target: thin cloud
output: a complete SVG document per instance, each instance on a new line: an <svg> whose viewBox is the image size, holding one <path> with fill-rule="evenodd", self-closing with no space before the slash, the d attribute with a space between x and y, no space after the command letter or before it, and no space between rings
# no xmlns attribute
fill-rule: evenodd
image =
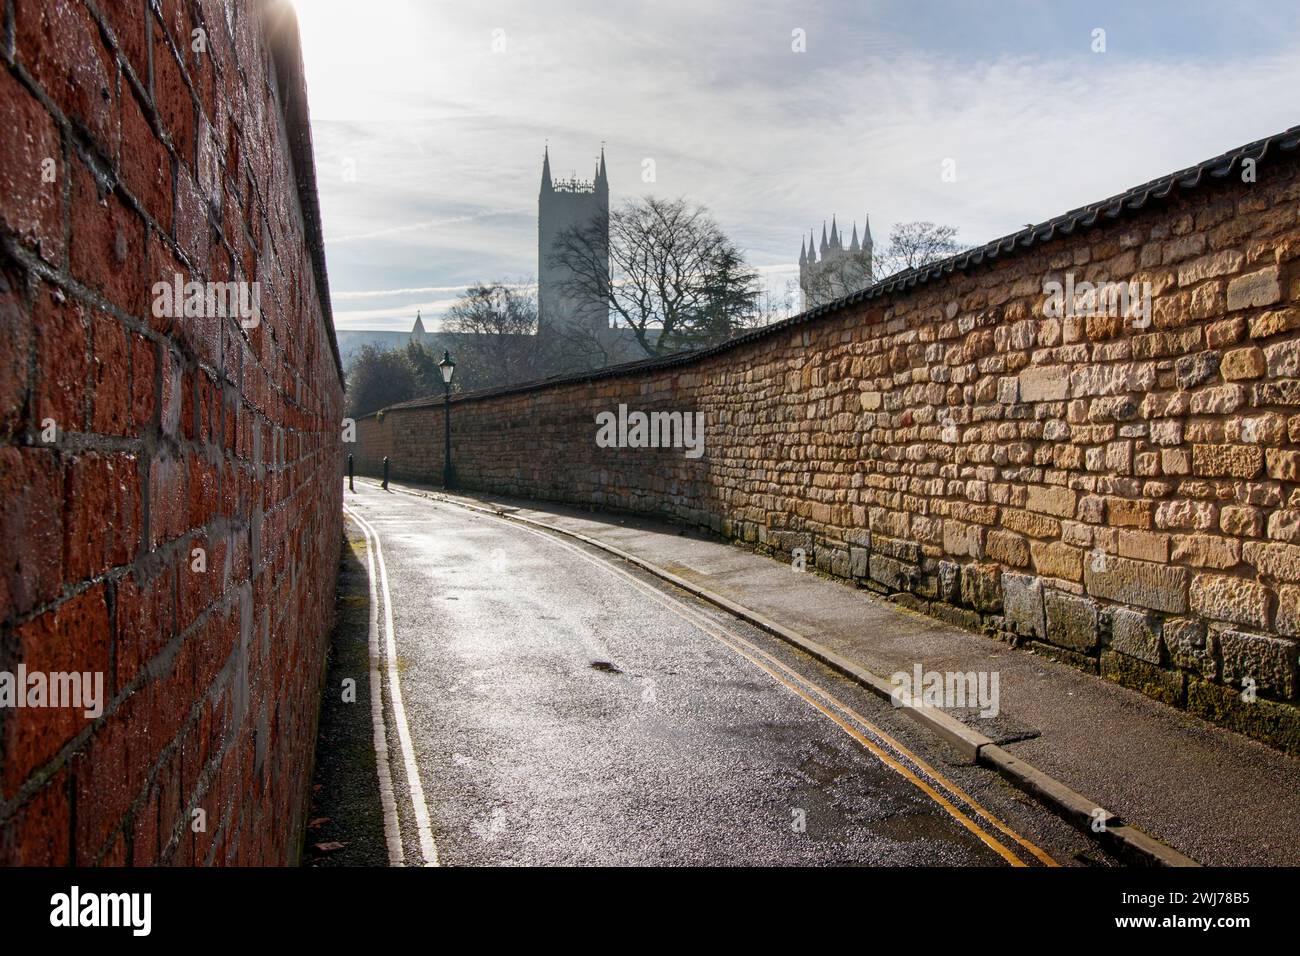
<svg viewBox="0 0 1300 956"><path fill-rule="evenodd" d="M406 233L423 231L428 229L470 222L492 216L507 215L517 215L522 209L512 209L510 210L487 210L473 214L413 223L327 239L327 244L341 244L385 237Z"/></svg>
<svg viewBox="0 0 1300 956"><path fill-rule="evenodd" d="M464 285L454 285L450 286L435 286L413 287L383 290L363 290L334 292L330 295L333 301L420 295L435 293L455 292L464 293L468 287ZM512 284L501 283L504 287L515 290L527 290L536 288L536 283Z"/></svg>
<svg viewBox="0 0 1300 956"><path fill-rule="evenodd" d="M1294 14L1248 4L1184 4L1168 17L1103 0L1083 18L1067 8L1014 5L1004 10L844 2L793 9L775 2L703 4L674 0L619 13L573 0L538 6L520 1L495 4L490 24L477 9L411 3L400 33L427 81L416 84L372 50L364 75L343 68L356 50L311 48L329 36L305 29L304 44L319 169L355 156L360 182L320 177L321 198L331 278L336 285L379 300L388 289L412 318L421 302L484 280L536 274L536 200L543 142L549 139L553 172L586 177L604 140L614 202L641 195L682 196L705 205L766 277L793 275L801 238L836 213L842 225L869 213L878 247L896 222L927 220L955 226L962 244L981 243L1295 124L1292 90L1300 87L1300 34ZM1108 24L1109 53L1090 53L1092 20ZM791 32L806 31L807 53L792 52ZM492 53L492 29L504 30L505 50ZM941 179L944 159L955 160L956 182ZM338 313L339 324L370 320L358 313ZM650 159L654 181L642 179Z"/></svg>

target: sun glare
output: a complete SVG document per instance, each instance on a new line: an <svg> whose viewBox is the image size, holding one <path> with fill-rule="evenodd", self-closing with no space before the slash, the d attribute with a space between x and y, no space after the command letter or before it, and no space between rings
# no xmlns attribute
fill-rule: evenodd
<svg viewBox="0 0 1300 956"><path fill-rule="evenodd" d="M376 95L376 90L415 93L429 84L430 57L421 44L420 11L410 0L367 0L359 5L355 0L292 0L298 16L304 61L314 119L383 119L388 107L384 97Z"/></svg>

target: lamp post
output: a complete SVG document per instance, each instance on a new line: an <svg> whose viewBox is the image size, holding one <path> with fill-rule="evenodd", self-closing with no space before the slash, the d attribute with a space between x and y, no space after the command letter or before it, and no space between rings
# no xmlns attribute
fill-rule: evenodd
<svg viewBox="0 0 1300 956"><path fill-rule="evenodd" d="M451 444L450 401L450 389L455 367L455 363L452 359L448 350L444 350L444 355L438 366L444 382L445 394L445 407L444 432L445 438L443 480L444 490L450 490L452 485Z"/></svg>

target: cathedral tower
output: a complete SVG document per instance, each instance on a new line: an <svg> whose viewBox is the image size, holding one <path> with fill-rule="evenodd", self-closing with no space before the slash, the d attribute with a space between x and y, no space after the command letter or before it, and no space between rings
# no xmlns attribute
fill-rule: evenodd
<svg viewBox="0 0 1300 956"><path fill-rule="evenodd" d="M604 247L596 255L604 263L605 283L609 281L608 248L609 192L603 146L593 178L589 181L574 179L553 180L549 160L549 149L545 149L539 199L538 254L538 312L540 333L565 330L604 339L609 331L609 310L604 297L593 294L576 294L565 286L573 274L570 269L553 261L557 237L566 230L598 222Z"/></svg>
<svg viewBox="0 0 1300 956"><path fill-rule="evenodd" d="M802 243L799 261L800 280L804 310L827 303L870 285L873 280L873 243L868 218L864 222L863 238L860 244L855 222L848 248L844 248L836 221L833 216L828 237L824 222L819 248L815 243L811 231L805 247Z"/></svg>

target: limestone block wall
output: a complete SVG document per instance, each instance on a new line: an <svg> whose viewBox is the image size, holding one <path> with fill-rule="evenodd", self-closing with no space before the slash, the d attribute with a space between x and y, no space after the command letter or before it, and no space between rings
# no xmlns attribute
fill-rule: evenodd
<svg viewBox="0 0 1300 956"><path fill-rule="evenodd" d="M1300 183L1292 132L996 243L919 276L897 280L690 357L528 387L462 396L453 401L453 460L461 488L651 514L706 528L785 556L802 547L818 568L922 611L1040 651L1286 749L1300 752L1297 663L1300 605ZM444 411L441 397L394 407L358 423L358 468L375 474L387 454L395 477L441 481ZM680 448L598 448L596 415L622 405L630 410L704 412L707 451L693 460ZM1052 283L1137 283L1127 308L1052 298Z"/></svg>

